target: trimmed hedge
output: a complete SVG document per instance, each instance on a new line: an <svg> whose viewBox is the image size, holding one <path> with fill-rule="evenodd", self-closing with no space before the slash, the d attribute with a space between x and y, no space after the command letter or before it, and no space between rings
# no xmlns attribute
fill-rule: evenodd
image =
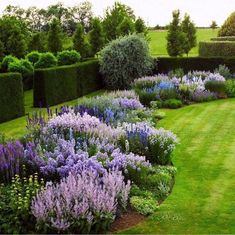
<svg viewBox="0 0 235 235"><path fill-rule="evenodd" d="M23 87L22 78L21 74L17 73L4 73L0 75L0 123L19 117L23 116L25 112L24 111L24 98Z"/></svg>
<svg viewBox="0 0 235 235"><path fill-rule="evenodd" d="M235 72L235 58L231 58L213 57L209 58L205 57L162 57L157 59L157 67L154 72L157 73L167 73L172 70L174 70L178 68L182 68L184 71L186 73L190 71L197 70L214 71L215 67L217 69L220 64L224 64L229 68L231 72Z"/></svg>
<svg viewBox="0 0 235 235"><path fill-rule="evenodd" d="M103 84L102 79L99 72L99 65L97 60L93 60L73 65L66 66L56 67L45 69L41 69L35 70L34 83L34 107L45 107L54 105L68 101L87 94L102 88Z"/></svg>
<svg viewBox="0 0 235 235"><path fill-rule="evenodd" d="M212 38L209 40L214 41L235 41L235 36L225 36L223 37L218 37Z"/></svg>
<svg viewBox="0 0 235 235"><path fill-rule="evenodd" d="M235 42L231 41L213 41L211 42L199 42L199 56L206 57L220 56L223 57L235 56Z"/></svg>

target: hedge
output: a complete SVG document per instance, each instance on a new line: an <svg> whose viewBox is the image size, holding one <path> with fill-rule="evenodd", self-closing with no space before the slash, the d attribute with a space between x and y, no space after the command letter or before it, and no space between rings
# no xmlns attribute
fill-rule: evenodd
<svg viewBox="0 0 235 235"><path fill-rule="evenodd" d="M97 59L73 65L64 66L56 67L45 69L41 69L35 70L34 81L34 107L45 107L54 105L68 101L87 94L91 92L95 91L103 87L103 84L101 76L99 73L99 65Z"/></svg>
<svg viewBox="0 0 235 235"><path fill-rule="evenodd" d="M235 41L235 36L225 36L223 37L218 37L212 38L209 40L214 41Z"/></svg>
<svg viewBox="0 0 235 235"><path fill-rule="evenodd" d="M208 57L219 56L224 57L228 57L235 56L235 42L231 41L214 41L210 42L199 42L199 56Z"/></svg>
<svg viewBox="0 0 235 235"><path fill-rule="evenodd" d="M23 116L24 114L24 98L23 87L22 78L21 74L17 73L4 73L0 75L0 123L11 120L12 119Z"/></svg>
<svg viewBox="0 0 235 235"><path fill-rule="evenodd" d="M179 68L183 69L185 73L189 71L198 70L213 71L216 67L217 69L220 64L224 64L232 71L230 72L235 72L235 58L231 58L213 57L210 58L206 57L162 57L157 59L157 67L154 72L157 73L167 73L172 70Z"/></svg>

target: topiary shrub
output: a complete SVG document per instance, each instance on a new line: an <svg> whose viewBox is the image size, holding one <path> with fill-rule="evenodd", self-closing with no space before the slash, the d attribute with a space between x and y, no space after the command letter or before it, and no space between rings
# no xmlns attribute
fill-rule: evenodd
<svg viewBox="0 0 235 235"><path fill-rule="evenodd" d="M235 12L233 12L226 20L222 26L219 31L218 36L235 36Z"/></svg>
<svg viewBox="0 0 235 235"><path fill-rule="evenodd" d="M32 63L29 61L25 59L20 59L22 60L16 60L10 63L8 67L8 71L11 72L17 72L22 74L23 75L33 73L34 69Z"/></svg>
<svg viewBox="0 0 235 235"><path fill-rule="evenodd" d="M7 55L9 56L4 57L2 61L1 68L1 69L3 72L7 72L8 71L8 67L11 62L14 62L18 60L17 58L11 55Z"/></svg>
<svg viewBox="0 0 235 235"><path fill-rule="evenodd" d="M206 57L217 57L215 56L225 57L234 56L235 54L235 42L233 41L212 41L210 42L199 42L199 56Z"/></svg>
<svg viewBox="0 0 235 235"><path fill-rule="evenodd" d="M33 65L39 61L41 55L42 54L37 51L33 51L31 52L26 55L26 59L32 63Z"/></svg>
<svg viewBox="0 0 235 235"><path fill-rule="evenodd" d="M100 69L101 72L104 76L104 81L107 88L112 89L125 89L130 88L132 82L137 78L145 75L151 72L153 68L153 61L149 54L149 50L147 41L143 37L135 35L130 35L115 40L109 43L101 52L99 61L101 66Z"/></svg>
<svg viewBox="0 0 235 235"><path fill-rule="evenodd" d="M69 65L74 64L80 61L81 57L80 53L74 50L65 50L63 51L58 53L57 57L58 63L58 65Z"/></svg>
<svg viewBox="0 0 235 235"><path fill-rule="evenodd" d="M52 53L48 52L46 53L42 53L39 59L35 64L35 68L46 68L53 67L57 65L57 59Z"/></svg>

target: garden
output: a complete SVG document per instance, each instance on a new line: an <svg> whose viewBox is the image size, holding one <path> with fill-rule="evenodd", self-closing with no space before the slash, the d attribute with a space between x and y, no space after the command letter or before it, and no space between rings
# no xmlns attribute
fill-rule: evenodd
<svg viewBox="0 0 235 235"><path fill-rule="evenodd" d="M185 57L196 44L196 27L187 14L181 23L180 11L174 11L168 29L166 49L170 57L153 58L149 51L148 30L142 18L136 18L131 8L121 3L115 3L113 7L107 9L103 19L91 16L91 6L87 1L75 7L67 8L61 4L53 5L45 9L30 8L25 10L18 7L8 6L0 20L0 58L0 234L48 234L151 233L235 233L233 215L235 206L234 193L231 189L234 185L234 151L235 135L233 126L235 102L235 60L232 56L234 34L228 32L233 16L232 14L220 29L218 37L213 37L210 42L199 42L199 57ZM45 21L34 23L32 12L43 15Z"/></svg>

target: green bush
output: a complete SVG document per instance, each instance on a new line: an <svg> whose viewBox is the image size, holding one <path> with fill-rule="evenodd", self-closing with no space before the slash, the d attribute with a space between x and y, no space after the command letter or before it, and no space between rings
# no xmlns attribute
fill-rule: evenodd
<svg viewBox="0 0 235 235"><path fill-rule="evenodd" d="M178 93L177 92L175 88L171 88L169 89L161 89L159 93L160 98L163 100L175 99L179 99L180 98Z"/></svg>
<svg viewBox="0 0 235 235"><path fill-rule="evenodd" d="M65 50L63 51L58 53L57 57L58 63L58 65L69 65L77 63L80 61L81 57L79 53L80 52L78 52L74 50Z"/></svg>
<svg viewBox="0 0 235 235"><path fill-rule="evenodd" d="M99 73L99 65L97 60L91 60L93 61L88 61L74 65L63 66L45 69L41 69L35 70L34 83L34 106L36 107L41 106L45 107L55 105L66 101L71 100L97 90L103 87L102 78Z"/></svg>
<svg viewBox="0 0 235 235"><path fill-rule="evenodd" d="M133 208L139 213L146 216L149 215L150 215L157 211L158 208L157 201L153 199L155 198L147 198L139 196L134 196L130 198L130 203L132 207Z"/></svg>
<svg viewBox="0 0 235 235"><path fill-rule="evenodd" d="M1 69L3 72L7 72L8 71L8 67L11 62L14 62L18 60L17 58L11 55L7 55L9 56L5 56L2 61L1 68Z"/></svg>
<svg viewBox="0 0 235 235"><path fill-rule="evenodd" d="M24 115L24 98L23 89L22 78L21 74L17 73L6 73L4 74L0 74L0 122L2 122L10 120Z"/></svg>
<svg viewBox="0 0 235 235"><path fill-rule="evenodd" d="M136 90L136 92L139 96L139 99L141 103L145 106L150 106L150 104L152 101L156 101L158 93L156 92L148 92L144 90Z"/></svg>
<svg viewBox="0 0 235 235"><path fill-rule="evenodd" d="M135 35L130 35L115 40L111 42L101 51L100 62L100 70L104 76L104 81L107 88L112 89L123 89L130 88L131 84L135 79L145 75L151 72L153 67L153 62L149 54L149 50L147 41L143 37Z"/></svg>
<svg viewBox="0 0 235 235"><path fill-rule="evenodd" d="M42 54L37 51L33 51L31 52L26 55L26 59L32 63L33 65L39 61L41 55Z"/></svg>
<svg viewBox="0 0 235 235"><path fill-rule="evenodd" d="M158 73L165 73L165 74L172 70L174 70L178 68L182 68L184 71L186 73L190 71L196 70L201 71L209 71L213 72L216 68L218 68L220 64L226 65L229 68L231 72L235 72L235 58L211 57L176 57L162 57L157 59L157 68L155 68L155 72Z"/></svg>
<svg viewBox="0 0 235 235"><path fill-rule="evenodd" d="M8 65L8 71L11 72L17 72L22 74L23 75L33 73L34 69L32 63L29 61L25 59L20 59L22 60L16 60L12 62Z"/></svg>
<svg viewBox="0 0 235 235"><path fill-rule="evenodd" d="M219 81L207 81L205 84L205 89L210 91L211 92L216 92L214 93L218 94L219 97L224 97L225 93L226 93L226 89L225 82Z"/></svg>
<svg viewBox="0 0 235 235"><path fill-rule="evenodd" d="M179 108L183 106L182 101L177 99L169 99L162 102L162 107L166 108L175 109Z"/></svg>
<svg viewBox="0 0 235 235"><path fill-rule="evenodd" d="M235 12L233 12L226 20L222 26L219 31L218 36L235 36Z"/></svg>
<svg viewBox="0 0 235 235"><path fill-rule="evenodd" d="M57 59L52 53L48 52L44 53L42 53L39 59L35 64L35 68L48 68L53 67L57 65Z"/></svg>
<svg viewBox="0 0 235 235"><path fill-rule="evenodd" d="M225 57L234 56L235 54L235 42L227 41L215 41L211 42L199 42L199 56L209 57L218 56Z"/></svg>
<svg viewBox="0 0 235 235"><path fill-rule="evenodd" d="M225 36L223 37L218 37L212 38L209 40L214 41L235 41L235 36Z"/></svg>
<svg viewBox="0 0 235 235"><path fill-rule="evenodd" d="M218 73L223 76L223 77L227 79L232 77L232 75L229 68L225 65L219 65L219 67L214 70L214 73Z"/></svg>
<svg viewBox="0 0 235 235"><path fill-rule="evenodd" d="M230 97L235 97L235 80L229 79L231 80L226 80L225 84L225 88L227 96Z"/></svg>

